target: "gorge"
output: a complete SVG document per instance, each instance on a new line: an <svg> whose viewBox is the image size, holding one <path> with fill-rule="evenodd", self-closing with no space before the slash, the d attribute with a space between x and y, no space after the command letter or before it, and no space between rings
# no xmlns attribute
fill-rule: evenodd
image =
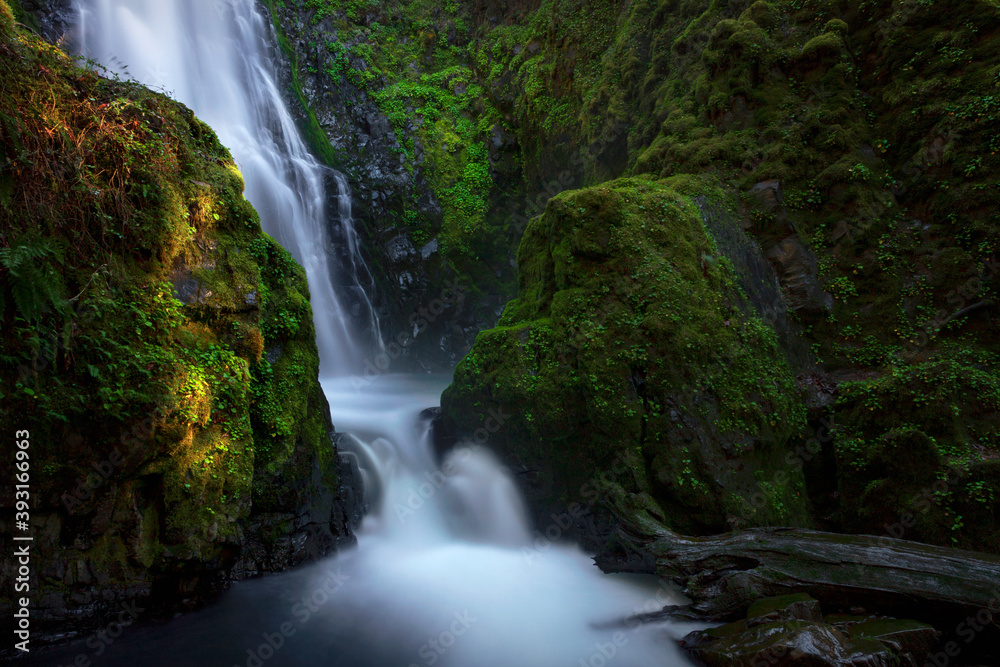
<svg viewBox="0 0 1000 667"><path fill-rule="evenodd" d="M804 664L854 665L993 664L999 632L989 585L1000 566L1000 366L996 355L997 115L999 9L993 0L912 2L530 0L516 3L371 0L20 1L4 12L0 257L3 281L2 427L32 430L33 633L39 649L25 664L300 664L391 665ZM4 589L12 589L13 562L3 560Z"/></svg>

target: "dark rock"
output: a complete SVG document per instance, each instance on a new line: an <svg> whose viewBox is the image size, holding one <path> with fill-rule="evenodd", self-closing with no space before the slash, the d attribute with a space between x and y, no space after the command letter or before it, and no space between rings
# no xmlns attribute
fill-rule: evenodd
<svg viewBox="0 0 1000 667"><path fill-rule="evenodd" d="M831 625L812 621L793 620L784 622L768 623L743 630L739 624L689 635L682 644L709 667L753 667L761 663L781 667L893 667L896 663L889 649L877 641L849 637Z"/></svg>
<svg viewBox="0 0 1000 667"><path fill-rule="evenodd" d="M283 353L283 349L281 345L274 345L273 347L266 351L266 358L269 363L273 364L281 357Z"/></svg>
<svg viewBox="0 0 1000 667"><path fill-rule="evenodd" d="M747 613L747 623L748 627L761 624L791 620L819 621L823 620L819 602L804 593L799 593L763 599L751 605Z"/></svg>
<svg viewBox="0 0 1000 667"><path fill-rule="evenodd" d="M425 245L420 249L421 257L426 260L433 254L438 251L438 243L437 239L433 239Z"/></svg>
<svg viewBox="0 0 1000 667"><path fill-rule="evenodd" d="M782 344L782 348L791 366L796 370L811 369L816 365L813 355L797 328L791 322L788 316L789 307L774 267L764 256L758 243L745 232L746 224L725 207L705 197L697 197L695 201L701 212L703 221L721 253L732 265L748 304L742 304L745 311L753 311L765 322L773 327ZM780 186L773 180L773 189L769 188L761 192L772 193L777 207L781 201Z"/></svg>
<svg viewBox="0 0 1000 667"><path fill-rule="evenodd" d="M891 649L904 667L923 667L929 654L935 646L941 633L930 625L910 620L880 619L872 620L849 626L847 632L852 638L876 640Z"/></svg>
<svg viewBox="0 0 1000 667"><path fill-rule="evenodd" d="M801 240L796 233L780 241L767 252L767 257L771 262L778 274L786 302L791 310L810 312L829 312L833 305L833 297L821 288L818 277L817 261L815 255Z"/></svg>
<svg viewBox="0 0 1000 667"><path fill-rule="evenodd" d="M206 288L202 282L192 277L190 271L182 271L175 274L172 281L174 286L174 297L182 303L186 305L193 304L206 304L212 296L212 291Z"/></svg>
<svg viewBox="0 0 1000 667"><path fill-rule="evenodd" d="M755 185L749 192L754 195L761 210L768 213L778 213L784 210L784 200L780 182L777 180L768 180Z"/></svg>
<svg viewBox="0 0 1000 667"><path fill-rule="evenodd" d="M294 53L278 60L285 89L293 90L292 62L305 100L333 149L337 169L346 175L352 189L355 224L366 261L372 269L375 283L370 295L380 317L383 341L399 345L403 352L393 363L392 371L451 369L471 346L477 332L496 323L498 308L512 295L515 272L506 265L514 256L515 247L503 248L498 262L504 269L495 285L485 288L480 280L475 286L480 298L454 306L432 319L419 315L457 281L467 292L475 288L467 268L459 268L438 249L436 237L444 217L430 180L435 168L427 163L429 153L422 144L419 126L423 121L411 107L405 110L414 119L403 127L394 126L365 90L355 85L349 76L330 77L333 54L316 46L338 38L329 17L317 21L315 8L275 3L276 22ZM510 190L517 193L515 147L510 137L504 137L500 147L491 147L496 175L516 184ZM289 107L303 126L313 125L296 96L288 95ZM363 58L351 57L349 66L360 73L368 67ZM330 213L329 228L337 228L335 200L325 207ZM438 26L449 39L463 40L452 26ZM410 62L407 66L417 75L424 71L420 64ZM370 17L344 18L362 26ZM458 83L453 91L461 96L465 84ZM413 318L423 323L414 335ZM337 190L328 186L331 201ZM420 223L407 221L414 216Z"/></svg>
<svg viewBox="0 0 1000 667"><path fill-rule="evenodd" d="M914 621L885 618L830 616L824 619L818 601L803 593L762 599L751 605L745 619L707 630L694 632L684 638L682 646L709 667L755 667L761 664L782 666L837 667L923 667L940 634L931 626Z"/></svg>
<svg viewBox="0 0 1000 667"><path fill-rule="evenodd" d="M55 44L59 44L71 50L76 45L77 41L75 26L77 19L76 11L72 0L19 0L22 8L37 19L42 37Z"/></svg>

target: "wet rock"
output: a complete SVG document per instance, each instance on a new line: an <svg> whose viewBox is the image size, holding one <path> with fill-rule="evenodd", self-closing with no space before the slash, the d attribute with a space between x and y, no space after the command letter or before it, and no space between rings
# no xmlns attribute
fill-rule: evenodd
<svg viewBox="0 0 1000 667"><path fill-rule="evenodd" d="M937 643L940 633L930 625L911 620L875 619L847 626L847 631L853 638L876 640L891 649L904 667L922 667L925 663L928 655Z"/></svg>
<svg viewBox="0 0 1000 667"><path fill-rule="evenodd" d="M767 598L753 604L747 612L747 623L748 627L774 622L791 620L822 621L822 615L818 601L803 593Z"/></svg>
<svg viewBox="0 0 1000 667"><path fill-rule="evenodd" d="M53 43L58 43L70 48L76 45L77 37L74 27L78 20L73 0L21 0L20 4L25 11L36 18L42 37Z"/></svg>
<svg viewBox="0 0 1000 667"><path fill-rule="evenodd" d="M784 210L784 200L780 182L777 180L769 180L757 184L751 188L750 193L754 195L761 210L768 213L777 213Z"/></svg>
<svg viewBox="0 0 1000 667"><path fill-rule="evenodd" d="M172 281L174 289L174 297L182 303L186 305L193 304L205 304L212 296L212 291L206 288L203 282L193 278L190 271L181 271L174 274Z"/></svg>
<svg viewBox="0 0 1000 667"><path fill-rule="evenodd" d="M892 653L884 644L870 639L856 639L848 636L833 626L825 623L799 620L769 623L746 629L742 622L703 632L694 633L686 637L682 645L709 667L752 667L760 663L779 667L892 667L896 662Z"/></svg>
<svg viewBox="0 0 1000 667"><path fill-rule="evenodd" d="M281 345L276 345L266 351L266 358L269 364L273 364L280 358L283 352L283 349Z"/></svg>
<svg viewBox="0 0 1000 667"><path fill-rule="evenodd" d="M389 241L386 247L387 254L395 261L399 261L408 256L416 252L411 242L406 236L401 235L395 237Z"/></svg>
<svg viewBox="0 0 1000 667"><path fill-rule="evenodd" d="M833 297L824 291L819 283L817 261L813 253L797 235L793 234L779 242L768 251L766 255L778 274L786 303L791 310L810 312L829 312L833 305Z"/></svg>
<svg viewBox="0 0 1000 667"><path fill-rule="evenodd" d="M437 239L433 239L421 248L420 252L423 259L427 259L433 254L438 251L438 243Z"/></svg>
<svg viewBox="0 0 1000 667"><path fill-rule="evenodd" d="M804 592L759 600L750 606L745 619L704 631L694 632L683 639L682 644L693 655L710 667L755 667L760 664L783 666L833 667L888 667L892 666L921 667L936 644L939 634L932 626L915 621L873 617L832 615L824 619L819 602Z"/></svg>

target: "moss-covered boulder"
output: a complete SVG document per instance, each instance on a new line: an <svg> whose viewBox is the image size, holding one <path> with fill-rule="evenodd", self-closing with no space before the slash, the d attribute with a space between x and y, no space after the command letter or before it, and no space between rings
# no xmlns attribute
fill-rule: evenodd
<svg viewBox="0 0 1000 667"><path fill-rule="evenodd" d="M560 189L559 183L592 185L622 175L667 178L678 174L706 174L743 193L748 231L778 270L786 304L793 310L817 362L812 420L838 425L810 473L819 521L830 529L902 535L941 544L996 550L996 451L986 398L967 381L947 395L896 378L926 375L945 391L956 363L959 375L993 387L999 369L998 326L1000 9L993 0L647 0L622 5L587 0L544 0L515 6L490 0L475 5L485 20L470 48L484 88L512 125L528 189ZM943 411L959 411L948 437L938 435ZM881 407L857 407L867 388L878 394ZM963 481L949 484L945 477L955 464Z"/></svg>
<svg viewBox="0 0 1000 667"><path fill-rule="evenodd" d="M731 265L706 229L700 203L734 208L724 192L696 179L680 178L661 181L626 179L557 196L528 228L519 251L520 295L508 305L497 328L480 333L441 400L447 429L468 435L498 451L513 465L539 508L591 505L600 497L633 495L680 531L719 531L728 524L807 524L809 513L800 468L789 464L790 441L804 425L805 409L774 331L749 304ZM543 514L541 529L553 521Z"/></svg>
<svg viewBox="0 0 1000 667"><path fill-rule="evenodd" d="M116 611L120 600L142 600L147 609L199 603L236 576L281 568L332 549L335 537L347 538L328 408L318 383L318 359L305 273L261 228L256 213L243 196L243 179L214 132L182 105L133 83L105 79L12 23L8 6L0 1L0 56L6 64L0 107L0 418L4 432L27 431L30 449L33 615L65 634ZM0 573L6 597L14 590L7 560ZM13 489L8 486L0 503L13 518Z"/></svg>

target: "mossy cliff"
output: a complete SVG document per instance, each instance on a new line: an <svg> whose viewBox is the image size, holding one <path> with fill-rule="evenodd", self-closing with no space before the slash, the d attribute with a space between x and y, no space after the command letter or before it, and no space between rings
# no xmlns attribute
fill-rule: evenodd
<svg viewBox="0 0 1000 667"><path fill-rule="evenodd" d="M331 550L336 540L350 537L328 407L317 380L318 360L304 271L261 229L256 213L243 196L243 179L214 132L182 105L133 83L105 79L14 24L9 6L0 1L0 50L4 85L0 97L0 419L5 433L30 432L31 517L34 614L64 633L66 618L77 618L80 631L126 600L165 610L202 601L234 578L276 570ZM12 487L4 494L4 533L13 533ZM3 567L5 597L12 591L10 562Z"/></svg>
<svg viewBox="0 0 1000 667"><path fill-rule="evenodd" d="M510 127L525 181L540 191L585 185L591 189L556 198L528 228L519 253L520 292L497 329L481 334L444 399L445 418L469 428L486 422L491 398L502 398L512 421L489 438L500 450L541 454L563 447L578 469L603 470L640 422L625 412L581 439L554 440L570 420L523 426L538 410L575 409L582 425L599 414L572 407L598 401L605 386L634 401L639 390L622 385L615 361L619 342L644 339L642 320L602 332L602 314L582 306L633 274L627 257L600 281L581 287L580 322L592 329L593 348L610 350L589 360L576 349L570 357L598 370L591 385L561 380L537 400L522 389L548 376L521 341L504 357L495 349L510 342L510 325L538 329L535 312L559 320L545 294L560 291L560 273L542 274L536 267L555 262L536 240L541 233L552 249L583 243L571 226L556 225L563 199L610 197L601 183L621 175L658 180L693 173L739 195L738 216L778 274L785 307L818 366L792 361L798 389L811 409L808 427L779 446L819 441L811 495L819 525L996 551L1000 538L996 397L1000 379L997 343L997 247L1000 234L997 139L1000 134L1000 8L995 1L648 0L623 4L575 0L547 0L513 9L502 3L478 2L470 11L482 20L469 46L477 79ZM712 375L719 344L706 337L701 358L686 358L660 339L645 350L694 378ZM745 460L767 484L775 472L797 468ZM669 511L678 495L675 490L657 500L681 528L692 518ZM665 449L684 462L677 434L661 434ZM619 215L611 204L599 223L611 237ZM709 503L707 530L720 526L722 505ZM668 393L678 381L657 385L644 378L643 392ZM765 346L750 345L762 367L774 357ZM624 301L650 298L637 284L625 290ZM680 252L651 240L645 253ZM783 438L802 424L783 415ZM539 213L529 205L511 217ZM550 344L567 345L562 332ZM734 449L739 439L719 437ZM696 412L693 397L684 412Z"/></svg>
<svg viewBox="0 0 1000 667"><path fill-rule="evenodd" d="M515 289L515 238L508 233L509 220L499 205L522 190L515 153L497 111L473 73L468 47L473 24L463 3L441 3L433 0L360 2L335 0L270 0L264 3L271 11L282 50L288 61L287 89L303 111L299 119L314 151L349 176L369 262L380 282L376 298L387 340L403 347L391 370L417 368L449 369L466 352L477 331L492 325Z"/></svg>

